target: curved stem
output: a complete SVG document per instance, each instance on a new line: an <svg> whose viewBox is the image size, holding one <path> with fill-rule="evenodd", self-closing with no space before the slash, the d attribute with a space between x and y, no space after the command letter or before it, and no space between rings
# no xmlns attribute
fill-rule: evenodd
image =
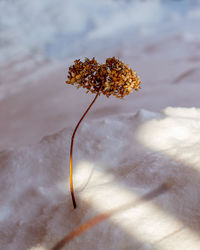
<svg viewBox="0 0 200 250"><path fill-rule="evenodd" d="M72 171L72 162L73 148L74 138L77 130L80 124L92 106L96 100L98 96L100 93L98 92L95 97L94 99L85 112L79 121L75 128L71 138L70 156L70 188L72 199L74 210L76 207L76 202L74 194L73 186Z"/></svg>

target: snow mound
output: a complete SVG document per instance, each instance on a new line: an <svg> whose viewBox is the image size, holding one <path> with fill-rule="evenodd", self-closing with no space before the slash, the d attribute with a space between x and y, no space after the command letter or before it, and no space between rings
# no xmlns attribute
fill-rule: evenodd
<svg viewBox="0 0 200 250"><path fill-rule="evenodd" d="M125 114L93 120L88 123L83 122L75 139L74 156L74 184L78 207L73 211L69 189L69 151L72 129L65 129L56 134L45 137L37 144L11 151L4 150L0 154L0 205L0 244L2 248L11 250L36 249L44 250L49 249L78 226L94 216L139 199L143 195L169 180L174 183L168 192L149 202L144 202L140 206L125 210L111 217L79 237L68 243L65 249L194 249L198 249L200 241L199 233L200 173L200 158L199 154L200 146L200 109L190 108L175 108L169 107L160 113L155 113L145 110L141 110L135 114ZM182 240L185 234L189 236L186 248ZM167 236L175 234L175 238Z"/></svg>

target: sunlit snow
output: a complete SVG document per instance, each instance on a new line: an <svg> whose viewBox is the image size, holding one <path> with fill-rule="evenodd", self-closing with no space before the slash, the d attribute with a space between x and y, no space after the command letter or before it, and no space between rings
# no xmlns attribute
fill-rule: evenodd
<svg viewBox="0 0 200 250"><path fill-rule="evenodd" d="M144 1L136 0L129 1L115 0L92 1L68 0L48 1L0 0L0 175L0 250L49 250L75 230L97 216L109 213L102 221L85 229L75 237L65 242L63 249L112 250L199 250L200 242L200 213L199 209L200 199L200 70L200 0L165 1L161 0ZM73 175L75 193L78 207L74 211L69 190L69 152L71 135L76 124L92 100L93 96L65 84L67 69L74 59L94 56L102 63L109 56L116 56L138 72L142 80L142 89L121 100L111 97L100 96L81 125L75 137ZM168 188L156 195L147 196L166 183Z"/></svg>

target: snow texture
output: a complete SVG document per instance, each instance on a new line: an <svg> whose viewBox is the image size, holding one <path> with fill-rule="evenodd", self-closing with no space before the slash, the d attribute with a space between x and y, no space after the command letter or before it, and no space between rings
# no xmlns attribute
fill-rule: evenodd
<svg viewBox="0 0 200 250"><path fill-rule="evenodd" d="M95 215L121 206L134 200L169 180L173 184L168 192L154 200L121 212L98 225L68 244L66 249L166 249L162 239L175 231L187 229L192 236L193 241L200 243L200 237L198 236L199 226L200 179L199 174L200 109L190 108L176 108L168 107L161 114L143 110L136 113L113 116L93 120L88 123L84 122L77 136L74 157L74 180L78 206L78 210L73 210L68 188L69 182L67 167L69 159L68 154L71 133L71 129L65 129L55 134L45 137L36 145L24 147L14 150L1 152L0 159L1 163L0 176L1 189L0 228L1 235L0 242L2 249L38 249L50 249L54 244L80 224L91 218ZM182 244L178 240L176 244ZM197 249L194 244L193 249Z"/></svg>
<svg viewBox="0 0 200 250"><path fill-rule="evenodd" d="M49 250L78 227L89 220L117 208L122 208L118 213L114 212L102 221L66 243L63 249L100 250L104 249L125 250L199 250L200 242L200 214L199 210L200 198L200 133L200 37L199 33L200 17L200 0L167 1L161 0L144 1L136 0L96 1L66 0L50 1L0 0L0 170L0 250ZM67 67L73 63L74 58L94 57L103 63L107 57L116 56L138 72L142 80L142 89L122 100L100 96L81 125L75 139L73 162L74 170L73 174L75 191L78 208L73 210L69 189L69 150L71 136L76 123L91 101L93 96L65 84ZM165 192L155 195L155 191L165 182L168 186Z"/></svg>
<svg viewBox="0 0 200 250"><path fill-rule="evenodd" d="M13 0L0 0L0 11L1 15L0 24L1 27L0 32L1 41L0 39L0 65L11 61L20 57L41 57L41 53L43 58L61 58L83 56L90 54L92 56L101 49L112 49L113 46L118 46L126 40L136 41L140 40L139 35L143 39L156 36L158 32L164 35L175 32L182 32L187 33L189 39L193 39L194 33L198 36L200 13L199 8L200 4L199 0L183 0L179 1L167 0L169 1L159 0L146 1L136 0L129 1L123 0L105 0L97 1L89 0L85 1L77 0L60 0L56 1L52 0L45 1L37 0L29 2L25 0L11 1Z"/></svg>

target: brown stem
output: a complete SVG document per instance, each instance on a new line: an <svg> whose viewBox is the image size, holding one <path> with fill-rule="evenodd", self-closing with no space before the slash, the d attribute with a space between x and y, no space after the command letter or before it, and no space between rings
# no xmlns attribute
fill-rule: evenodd
<svg viewBox="0 0 200 250"><path fill-rule="evenodd" d="M72 171L72 162L73 148L74 138L77 130L80 124L92 106L96 100L98 96L100 93L98 92L95 97L94 99L85 112L79 121L75 128L72 136L71 139L70 156L70 187L72 199L74 210L76 207L76 202L74 194L73 186Z"/></svg>

